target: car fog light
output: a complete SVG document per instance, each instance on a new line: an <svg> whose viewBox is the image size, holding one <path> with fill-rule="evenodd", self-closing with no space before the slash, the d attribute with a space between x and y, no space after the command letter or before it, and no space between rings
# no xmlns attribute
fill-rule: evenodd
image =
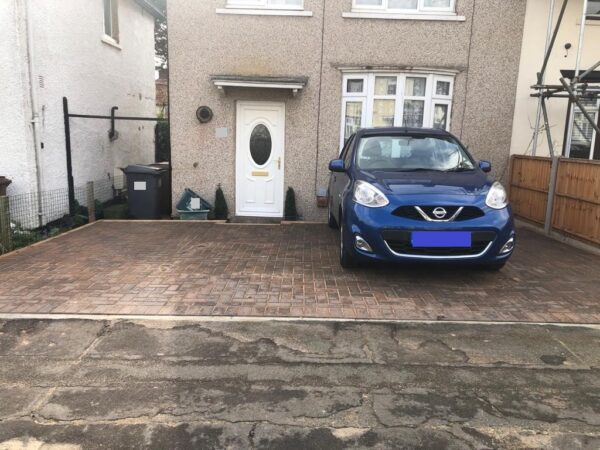
<svg viewBox="0 0 600 450"><path fill-rule="evenodd" d="M367 252L372 253L373 251L370 245L360 236L356 236L355 239L355 247L360 250Z"/></svg>
<svg viewBox="0 0 600 450"><path fill-rule="evenodd" d="M511 237L502 248L500 252L500 254L505 254L509 253L513 251L515 246L515 238L513 237Z"/></svg>

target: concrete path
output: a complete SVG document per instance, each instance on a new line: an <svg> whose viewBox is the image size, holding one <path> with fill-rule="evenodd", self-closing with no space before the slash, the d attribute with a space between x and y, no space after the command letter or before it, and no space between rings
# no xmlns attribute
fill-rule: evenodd
<svg viewBox="0 0 600 450"><path fill-rule="evenodd" d="M446 324L420 325L373 323L94 321L70 320L0 320L0 449L221 449L412 449L596 449L600 448L600 329L523 325L468 325Z"/></svg>

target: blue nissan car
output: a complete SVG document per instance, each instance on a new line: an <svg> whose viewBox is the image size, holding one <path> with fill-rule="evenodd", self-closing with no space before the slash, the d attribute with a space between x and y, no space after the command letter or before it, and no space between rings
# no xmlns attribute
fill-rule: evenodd
<svg viewBox="0 0 600 450"><path fill-rule="evenodd" d="M361 129L346 142L339 159L330 162L329 205L329 226L340 229L340 262L343 267L352 267L361 262L375 261L392 262L461 262L479 265L500 270L511 256L515 247L515 231L512 214L505 189L487 175L492 165L486 161L476 162L459 140L445 130L401 128Z"/></svg>

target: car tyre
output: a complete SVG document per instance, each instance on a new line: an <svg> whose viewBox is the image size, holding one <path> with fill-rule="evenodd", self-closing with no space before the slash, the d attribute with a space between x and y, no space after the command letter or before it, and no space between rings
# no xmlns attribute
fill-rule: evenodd
<svg viewBox="0 0 600 450"><path fill-rule="evenodd" d="M355 257L352 251L352 249L348 249L345 244L345 227L341 223L340 228L340 264L343 268L348 269L353 268L357 266L357 262Z"/></svg>

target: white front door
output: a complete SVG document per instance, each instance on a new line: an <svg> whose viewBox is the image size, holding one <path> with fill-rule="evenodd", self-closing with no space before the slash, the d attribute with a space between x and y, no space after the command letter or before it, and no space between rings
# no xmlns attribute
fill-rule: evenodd
<svg viewBox="0 0 600 450"><path fill-rule="evenodd" d="M241 216L270 217L283 217L283 210L285 121L285 105L281 103L257 102L237 102L236 152L236 215Z"/></svg>

